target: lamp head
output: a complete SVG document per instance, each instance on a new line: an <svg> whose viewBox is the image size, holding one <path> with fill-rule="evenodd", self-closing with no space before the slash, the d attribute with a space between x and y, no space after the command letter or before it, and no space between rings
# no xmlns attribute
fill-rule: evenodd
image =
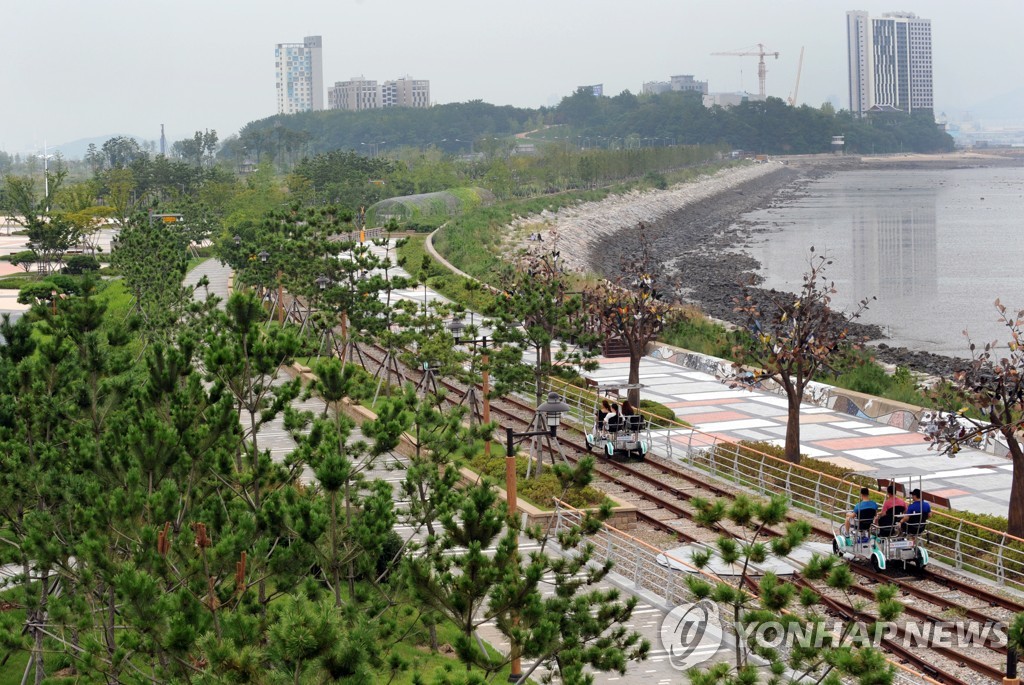
<svg viewBox="0 0 1024 685"><path fill-rule="evenodd" d="M571 410L571 407L563 401L561 397L556 392L552 391L548 395L547 401L540 405L537 409L539 413L544 414L546 418L546 422L552 436L555 435L557 428L560 423L561 415Z"/></svg>
<svg viewBox="0 0 1024 685"><path fill-rule="evenodd" d="M461 336L465 329L465 325L461 319L462 318L453 318L447 327L450 332L457 342L460 340Z"/></svg>

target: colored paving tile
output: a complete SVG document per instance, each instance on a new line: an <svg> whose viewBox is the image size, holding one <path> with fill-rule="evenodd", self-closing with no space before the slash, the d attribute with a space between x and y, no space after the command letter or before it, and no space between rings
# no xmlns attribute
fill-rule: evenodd
<svg viewBox="0 0 1024 685"><path fill-rule="evenodd" d="M948 489L932 490L927 493L935 496L949 498L971 494L967 491L955 488L946 488Z"/></svg>
<svg viewBox="0 0 1024 685"><path fill-rule="evenodd" d="M684 410L676 412L680 416L692 417L691 422L699 423L700 425L718 422L724 422L750 419L748 415L739 412L731 411L713 411L715 410L704 412L696 411L703 408L697 407L691 408L684 408Z"/></svg>
<svg viewBox="0 0 1024 685"><path fill-rule="evenodd" d="M740 410L759 416L785 416L788 412L787 408L773 406L751 401L743 401L735 403L734 408Z"/></svg>
<svg viewBox="0 0 1024 685"><path fill-rule="evenodd" d="M865 464L840 456L822 456L821 459L841 468L847 469L852 472L865 472L874 470L871 465Z"/></svg>
<svg viewBox="0 0 1024 685"><path fill-rule="evenodd" d="M830 424L839 428L851 429L856 428L868 428L872 426L872 424L870 424L858 421L841 421Z"/></svg>
<svg viewBox="0 0 1024 685"><path fill-rule="evenodd" d="M832 421L833 417L825 415L807 415L803 412L800 413L800 424L811 424L828 423Z"/></svg>
<svg viewBox="0 0 1024 685"><path fill-rule="evenodd" d="M725 405L735 404L738 400L734 399L726 398L727 399L700 401L677 401L667 405L674 408L699 407L705 407Z"/></svg>
<svg viewBox="0 0 1024 685"><path fill-rule="evenodd" d="M727 391L696 393L682 393L678 395L679 399L686 401L726 399L733 398L746 397L746 391Z"/></svg>
<svg viewBox="0 0 1024 685"><path fill-rule="evenodd" d="M924 479L940 479L959 478L971 476L992 475L992 470L984 467L971 467L967 468L935 472L924 476Z"/></svg>
<svg viewBox="0 0 1024 685"><path fill-rule="evenodd" d="M906 432L903 429L891 426L881 426L877 427L859 429L858 432L863 434L876 436L881 435L892 435Z"/></svg>
<svg viewBox="0 0 1024 685"><path fill-rule="evenodd" d="M801 441L815 442L828 439L850 437L849 431L845 431L822 423L810 423L801 427L800 435Z"/></svg>
<svg viewBox="0 0 1024 685"><path fill-rule="evenodd" d="M847 451L847 454L858 459L866 461L870 461L890 459L901 458L901 455L895 452L879 448L869 448L871 449L851 450Z"/></svg>
<svg viewBox="0 0 1024 685"><path fill-rule="evenodd" d="M752 418L745 418L741 420L723 421L708 423L700 422L697 427L701 430L710 432L729 431L743 429L773 427L778 425L776 422L764 419Z"/></svg>
<svg viewBox="0 0 1024 685"><path fill-rule="evenodd" d="M897 435L891 435L862 437L827 440L816 443L819 447L830 450L848 450L866 448L919 443L923 437L917 434L904 433Z"/></svg>
<svg viewBox="0 0 1024 685"><path fill-rule="evenodd" d="M811 447L805 444L801 444L800 451L802 455L814 458L822 458L832 456L831 453ZM781 439L776 439L766 440L768 443L781 448L785 448L785 438Z"/></svg>
<svg viewBox="0 0 1024 685"><path fill-rule="evenodd" d="M780 407L787 408L789 404L787 398L770 395L765 395L749 394L749 400Z"/></svg>

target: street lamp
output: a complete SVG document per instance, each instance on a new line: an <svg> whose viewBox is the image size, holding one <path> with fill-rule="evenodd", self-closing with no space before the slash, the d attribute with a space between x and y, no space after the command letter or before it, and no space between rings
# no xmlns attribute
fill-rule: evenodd
<svg viewBox="0 0 1024 685"><path fill-rule="evenodd" d="M314 282L320 291L324 291L328 286L331 282L330 279L323 275L320 275Z"/></svg>
<svg viewBox="0 0 1024 685"><path fill-rule="evenodd" d="M527 438L544 437L555 438L561 415L571 409L555 391L548 394L547 401L537 407L537 418L542 417L547 428L543 430L536 430L519 433L514 432L512 428L506 427L506 476L507 508L510 526L515 522L517 506L515 446L517 442ZM520 646L512 642L510 649L510 673L507 680L511 683L518 683L522 678Z"/></svg>
<svg viewBox="0 0 1024 685"><path fill-rule="evenodd" d="M236 247L241 245L242 240L241 236L236 234L233 238L234 243Z"/></svg>
<svg viewBox="0 0 1024 685"><path fill-rule="evenodd" d="M463 341L461 337L466 328L461 314L456 314L446 327L455 340L456 345L466 343L475 346L480 343L483 350L481 358L482 412L481 419L484 424L490 423L489 380L489 355L487 349L488 337L483 335L481 339ZM489 436L484 445L485 456L490 457L491 453L491 441ZM466 397L475 392L475 386L471 384ZM474 409L471 405L471 416L472 418ZM471 400L469 404L474 405L475 401Z"/></svg>

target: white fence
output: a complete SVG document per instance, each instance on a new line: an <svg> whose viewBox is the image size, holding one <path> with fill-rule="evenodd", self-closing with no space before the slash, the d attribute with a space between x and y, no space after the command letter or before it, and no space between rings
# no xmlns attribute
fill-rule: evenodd
<svg viewBox="0 0 1024 685"><path fill-rule="evenodd" d="M859 489L866 484L877 490L875 481L848 481L816 471L688 427L676 424L652 431L651 453L683 464L712 478L729 482L755 494L766 496L785 493L793 505L835 522L859 499ZM945 512L936 507L929 521L926 539L931 558L963 571L978 575L1019 591L1024 591L1024 540ZM593 391L559 383L551 386L572 408L569 418L582 428L593 425L596 397ZM669 422L649 414L645 417L665 424Z"/></svg>

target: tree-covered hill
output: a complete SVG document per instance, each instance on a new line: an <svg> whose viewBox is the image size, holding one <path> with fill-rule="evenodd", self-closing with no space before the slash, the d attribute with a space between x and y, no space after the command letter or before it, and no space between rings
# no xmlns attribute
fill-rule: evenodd
<svg viewBox="0 0 1024 685"><path fill-rule="evenodd" d="M333 110L274 116L247 124L236 137L224 142L223 157L249 156L254 160L268 154L277 159L281 156L293 158L341 149L350 149L369 156L399 147L436 147L450 153L470 152L472 143L487 137L504 138L543 122L547 111L494 105L477 100L471 102L446 104L424 109L404 108L390 108L356 112Z"/></svg>
<svg viewBox="0 0 1024 685"><path fill-rule="evenodd" d="M791 107L779 98L747 102L732 108L704 107L698 94L635 95L627 91L612 97L596 97L583 88L561 101L557 107L535 109L498 106L479 101L441 105L426 109L394 108L355 112L333 110L274 116L247 124L236 138L226 140L220 156L227 159L273 160L280 165L289 167L305 157L333 150L353 150L366 156L377 156L399 147L433 147L455 155L485 148L490 139L509 139L515 134L557 124L558 128L547 132L547 137L581 147L621 148L697 144L722 145L769 154L828 153L833 135L844 135L848 151L863 154L906 151L931 152L952 150L953 139L935 124L932 112L859 118L846 111L837 112L829 105Z"/></svg>

